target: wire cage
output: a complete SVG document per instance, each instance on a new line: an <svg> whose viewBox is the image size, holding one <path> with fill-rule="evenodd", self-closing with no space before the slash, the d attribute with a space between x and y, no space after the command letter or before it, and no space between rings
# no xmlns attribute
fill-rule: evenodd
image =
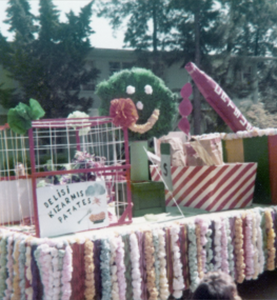
<svg viewBox="0 0 277 300"><path fill-rule="evenodd" d="M8 171L6 167L1 165L1 181L8 185L12 180L16 186L17 194L21 197L17 182L28 181L28 193L23 201L25 205L29 209L28 213L19 211L16 218L12 217L13 212L5 219L0 218L2 224L26 223L26 219L34 226L36 236L51 236L109 226L131 223L132 219L132 209L130 185L130 169L127 131L113 125L111 118L107 117L87 117L89 118L43 120L33 121L27 137L12 135L11 139L12 143L2 142L1 150L12 154L12 169ZM20 139L24 139L24 144L19 145ZM103 212L99 210L101 205L105 207ZM19 196L17 201L23 203ZM21 156L17 153L21 152L25 149ZM62 227L60 232L57 227Z"/></svg>
<svg viewBox="0 0 277 300"><path fill-rule="evenodd" d="M33 210L32 189L30 159L28 136L19 135L14 133L9 127L7 123L6 125L0 127L0 224L9 226L18 224L25 225L33 225L29 222L33 219Z"/></svg>

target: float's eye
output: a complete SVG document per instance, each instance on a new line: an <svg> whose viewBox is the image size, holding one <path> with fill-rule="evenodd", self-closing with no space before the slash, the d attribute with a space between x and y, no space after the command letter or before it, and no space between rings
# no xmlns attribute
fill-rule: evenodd
<svg viewBox="0 0 277 300"><path fill-rule="evenodd" d="M144 88L145 93L148 94L152 94L153 92L152 86L150 85L146 85Z"/></svg>
<svg viewBox="0 0 277 300"><path fill-rule="evenodd" d="M130 95L135 93L135 87L134 87L130 85L128 87L127 85L126 92L127 94L131 94Z"/></svg>
<svg viewBox="0 0 277 300"><path fill-rule="evenodd" d="M140 101L139 100L136 104L137 109L142 110L143 110L143 103Z"/></svg>

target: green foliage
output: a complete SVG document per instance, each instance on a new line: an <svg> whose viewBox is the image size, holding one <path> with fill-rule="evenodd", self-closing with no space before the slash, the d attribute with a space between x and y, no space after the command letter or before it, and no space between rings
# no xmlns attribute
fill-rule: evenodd
<svg viewBox="0 0 277 300"><path fill-rule="evenodd" d="M119 98L131 98L135 104L140 101L144 104L143 110L138 110L139 117L138 124L145 124L155 108L160 110L160 117L152 129L144 134L140 135L130 131L129 134L130 140L149 139L153 137L160 137L160 136L168 133L172 128L174 122L177 117L177 95L173 93L167 88L162 80L156 76L149 70L138 68L133 68L130 70L124 70L113 75L106 81L101 82L96 89L96 93L101 98L100 115L109 115L110 103L111 100ZM130 95L125 92L128 85L134 86L136 91L134 94ZM153 90L153 94L145 94L144 87L149 84Z"/></svg>
<svg viewBox="0 0 277 300"><path fill-rule="evenodd" d="M277 24L277 5L275 0L251 0L253 1L245 0L226 0L224 1L227 5L227 9L229 10L228 21L230 29L228 44L229 42L228 48L234 53L241 55L251 55L255 56L262 55L269 55L275 48L275 44Z"/></svg>
<svg viewBox="0 0 277 300"><path fill-rule="evenodd" d="M21 134L25 134L32 126L32 120L37 120L41 118L45 115L45 112L40 105L35 99L30 99L29 104L30 102L30 106L20 102L16 107L9 110L8 115L8 123L11 129L16 133Z"/></svg>
<svg viewBox="0 0 277 300"><path fill-rule="evenodd" d="M265 110L263 103L254 104L250 101L245 100L241 102L239 108L241 111L245 116L250 123L254 126L262 129L267 128L277 128L277 113L274 114L269 112L266 108Z"/></svg>
<svg viewBox="0 0 277 300"><path fill-rule="evenodd" d="M7 12L8 18L6 22L10 25L10 31L15 34L13 42L8 42L4 36L0 33L0 63L11 75L14 79L20 83L20 90L16 92L7 100L7 97L0 99L0 104L8 108L13 107L20 102L27 103L30 98L34 98L38 100L45 111L47 118L65 117L77 107L80 110L87 112L92 105L93 100L91 97L87 98L79 98L80 89L82 84L95 81L98 76L99 72L96 68L86 69L85 67L86 59L91 49L89 38L93 32L89 25L92 12L92 2L82 8L78 16L71 12L67 14L67 21L63 23L59 21L60 14L53 4L52 0L40 0L39 16L35 17L30 12L30 7L27 0L10 0Z"/></svg>
<svg viewBox="0 0 277 300"><path fill-rule="evenodd" d="M123 22L127 19L127 28L125 32L125 39L124 37L125 46L128 47L139 50L153 49L154 52L163 49L165 40L170 30L167 16L168 12L167 8L169 1L167 0L153 0L149 1L143 0L132 0L126 1L112 0L110 1L99 1L99 15L110 19L110 23L114 29L118 29Z"/></svg>
<svg viewBox="0 0 277 300"><path fill-rule="evenodd" d="M274 102L277 94L276 81L277 65L271 61L259 60L256 71L246 80L242 79L243 73L256 64L254 60L250 61L249 57L276 56L277 52L276 42L277 30L277 4L275 0L162 0L147 1L143 0L110 0L104 2L100 0L100 15L109 18L114 29L121 29L120 26L126 22L127 28L125 32L125 46L136 50L139 55L139 66L150 68L158 75L162 76L161 67L165 67L165 62L169 64L176 62L184 64L191 60L218 82L231 97L242 98L249 97L256 88L256 80L259 80L260 97L268 102ZM194 96L194 116L200 118L200 98ZM153 50L153 53L147 54L141 50ZM163 50L168 52L164 56ZM201 122L195 119L196 124Z"/></svg>

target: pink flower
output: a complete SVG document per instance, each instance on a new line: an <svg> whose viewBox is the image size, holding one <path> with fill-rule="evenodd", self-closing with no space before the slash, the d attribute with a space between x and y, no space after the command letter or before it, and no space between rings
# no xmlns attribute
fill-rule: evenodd
<svg viewBox="0 0 277 300"><path fill-rule="evenodd" d="M118 99L115 99L111 101L110 111L110 115L113 119L113 122L115 126L120 126L123 128L127 128L133 124L138 120L138 115L137 110L134 103L133 102L130 98L124 99L126 98L122 98Z"/></svg>

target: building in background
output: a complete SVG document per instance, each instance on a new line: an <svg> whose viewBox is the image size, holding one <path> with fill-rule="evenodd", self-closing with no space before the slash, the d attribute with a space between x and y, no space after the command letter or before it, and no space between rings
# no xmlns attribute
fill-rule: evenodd
<svg viewBox="0 0 277 300"><path fill-rule="evenodd" d="M115 72L125 69L129 69L133 67L137 66L137 55L134 51L128 50L106 49L100 49L95 48L91 53L92 54L88 57L87 68L95 67L101 71L100 75L97 82L102 82L100 81L106 80ZM181 66L181 63L175 63L169 67L165 67L162 78L167 86L174 92L179 93L183 85L190 80L186 70ZM100 104L100 100L98 96L94 94L95 85L94 81L81 87L81 91L80 96L84 97L93 96L94 101L93 106L90 113L92 115L98 115L98 108Z"/></svg>
<svg viewBox="0 0 277 300"><path fill-rule="evenodd" d="M94 101L93 105L89 113L92 116L97 116L100 103L100 100L98 96L94 94L95 87L97 83L106 80L114 73L124 69L128 69L137 66L137 56L135 52L130 50L112 49L106 49L94 48L87 60L86 68L96 67L101 72L96 83L92 82L81 86L81 91L79 95L81 97L93 97ZM175 63L169 67L165 67L162 78L170 89L174 92L179 93L183 85L190 80L186 70L181 65L181 63ZM0 65L0 84L4 82L3 88L19 88L19 83L9 77L7 73ZM6 121L7 110L0 106L0 124L4 124Z"/></svg>

